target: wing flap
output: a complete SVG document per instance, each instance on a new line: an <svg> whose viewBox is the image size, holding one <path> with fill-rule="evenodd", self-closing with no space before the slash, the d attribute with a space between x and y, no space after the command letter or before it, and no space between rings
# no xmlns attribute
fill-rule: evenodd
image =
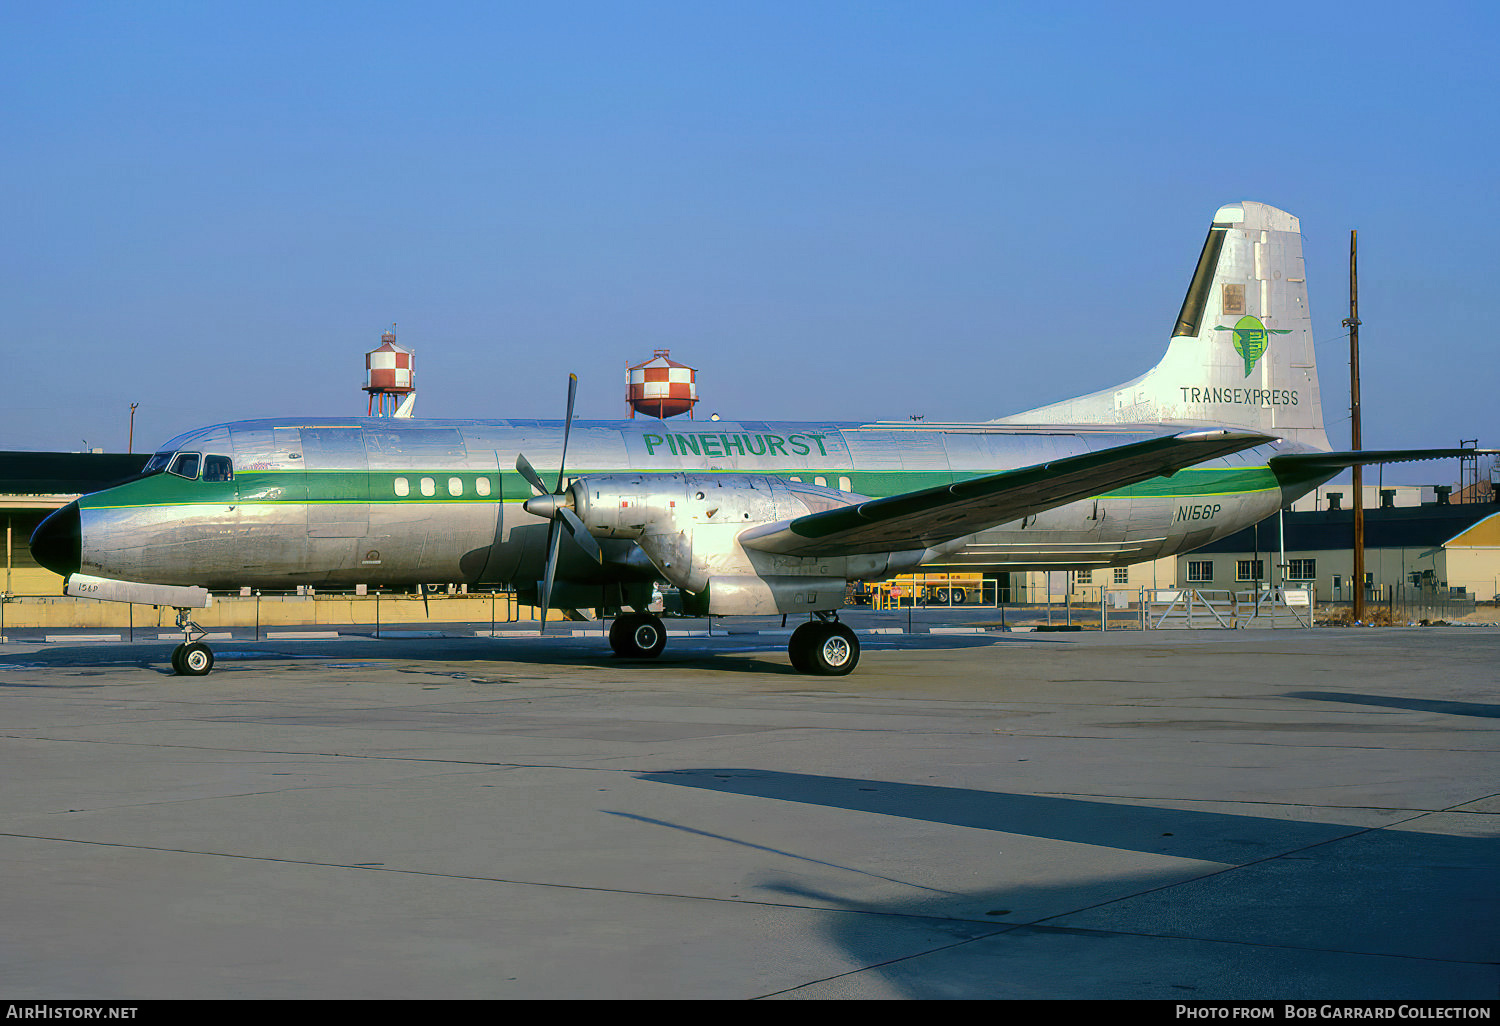
<svg viewBox="0 0 1500 1026"><path fill-rule="evenodd" d="M738 536L742 546L785 555L831 556L928 548L990 527L1156 477L1274 440L1271 436L1249 431L1212 430L1178 433L933 488L877 499L749 529Z"/></svg>

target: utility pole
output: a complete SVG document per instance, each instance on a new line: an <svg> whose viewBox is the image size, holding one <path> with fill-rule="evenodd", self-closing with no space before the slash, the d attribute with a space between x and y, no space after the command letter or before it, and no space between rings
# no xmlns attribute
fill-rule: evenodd
<svg viewBox="0 0 1500 1026"><path fill-rule="evenodd" d="M135 416L135 412L139 404L137 403L130 403L130 415L127 453L133 453L133 429Z"/></svg>
<svg viewBox="0 0 1500 1026"><path fill-rule="evenodd" d="M1357 230L1351 230L1349 269L1349 292L1350 314L1342 323L1349 329L1350 358L1351 450L1358 451L1362 449L1360 396L1359 350L1359 325L1357 301ZM1353 468L1353 562L1354 592L1353 619L1357 622L1365 619L1364 520L1362 484L1362 467L1357 464Z"/></svg>

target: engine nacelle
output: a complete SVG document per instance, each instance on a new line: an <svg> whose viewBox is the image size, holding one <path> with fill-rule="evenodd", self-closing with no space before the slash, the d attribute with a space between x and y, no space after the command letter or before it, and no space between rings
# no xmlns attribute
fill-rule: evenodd
<svg viewBox="0 0 1500 1026"><path fill-rule="evenodd" d="M832 609L842 605L847 581L883 575L892 562L886 555L818 558L782 556L745 549L736 540L745 529L863 502L867 497L825 487L758 475L684 473L680 474L599 474L577 479L564 498L594 537L634 540L668 581L687 592L706 596L709 613L742 615Z"/></svg>
<svg viewBox="0 0 1500 1026"><path fill-rule="evenodd" d="M684 531L701 525L742 529L862 502L866 497L830 488L757 475L685 474L599 474L577 479L568 491L574 510L592 534L600 538L640 539L647 534Z"/></svg>

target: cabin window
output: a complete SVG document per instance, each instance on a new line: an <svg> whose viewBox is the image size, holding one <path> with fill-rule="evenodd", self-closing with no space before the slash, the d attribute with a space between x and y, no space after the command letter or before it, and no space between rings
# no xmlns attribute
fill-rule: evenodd
<svg viewBox="0 0 1500 1026"><path fill-rule="evenodd" d="M489 496L491 493L491 485L488 477L479 477L476 481L476 491L481 496Z"/></svg>
<svg viewBox="0 0 1500 1026"><path fill-rule="evenodd" d="M814 477L814 483L819 486L826 486L827 482L825 477L821 476Z"/></svg>
<svg viewBox="0 0 1500 1026"><path fill-rule="evenodd" d="M168 469L171 474L190 480L196 480L198 476L201 462L201 455L197 453L179 453Z"/></svg>
<svg viewBox="0 0 1500 1026"><path fill-rule="evenodd" d="M420 480L420 488L422 496L431 497L435 495L435 483L433 478L425 477Z"/></svg>
<svg viewBox="0 0 1500 1026"><path fill-rule="evenodd" d="M202 480L206 482L228 482L233 480L232 460L228 457L216 455L209 455L204 458L202 474Z"/></svg>
<svg viewBox="0 0 1500 1026"><path fill-rule="evenodd" d="M394 481L394 492L399 497L404 497L410 495L410 485L408 479L404 477L397 477Z"/></svg>
<svg viewBox="0 0 1500 1026"><path fill-rule="evenodd" d="M846 492L852 492L852 483L850 477L839 477L839 489Z"/></svg>
<svg viewBox="0 0 1500 1026"><path fill-rule="evenodd" d="M448 491L451 496L461 496L464 490L462 479L456 476L448 478Z"/></svg>

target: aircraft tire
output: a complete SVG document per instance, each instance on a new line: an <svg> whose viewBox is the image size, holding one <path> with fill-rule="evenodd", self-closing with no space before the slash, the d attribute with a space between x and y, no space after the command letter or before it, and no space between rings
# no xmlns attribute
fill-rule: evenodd
<svg viewBox="0 0 1500 1026"><path fill-rule="evenodd" d="M611 626L609 636L612 649L619 656L630 658L656 658L665 647L666 634L660 618L649 614L632 614L617 618Z"/></svg>
<svg viewBox="0 0 1500 1026"><path fill-rule="evenodd" d="M788 653L794 668L803 674L823 676L841 676L851 672L859 662L860 647L855 633L842 623L815 622L805 624L794 632L788 646Z"/></svg>
<svg viewBox="0 0 1500 1026"><path fill-rule="evenodd" d="M210 647L201 643L181 644L172 653L172 665L177 675L194 676L203 676L211 671L214 665L214 657Z"/></svg>
<svg viewBox="0 0 1500 1026"><path fill-rule="evenodd" d="M817 632L815 623L805 623L794 630L788 644L788 653L792 666L799 673L808 674L812 673L808 657L808 650L813 642L813 637Z"/></svg>

